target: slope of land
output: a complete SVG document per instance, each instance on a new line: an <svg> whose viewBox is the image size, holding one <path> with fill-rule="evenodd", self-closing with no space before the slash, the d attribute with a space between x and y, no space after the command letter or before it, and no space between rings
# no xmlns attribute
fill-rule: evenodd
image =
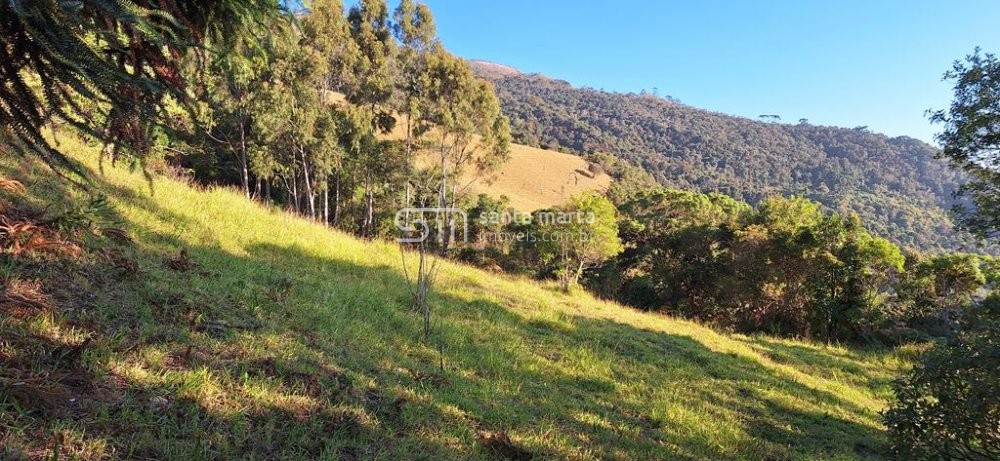
<svg viewBox="0 0 1000 461"><path fill-rule="evenodd" d="M474 59L466 61L477 71L478 75L487 77L492 79L515 75L522 75L521 71L513 67L505 65L482 60L477 60Z"/></svg>
<svg viewBox="0 0 1000 461"><path fill-rule="evenodd" d="M564 204L574 195L587 191L606 191L613 179L603 172L594 172L589 169L589 163L579 156L520 144L512 143L509 161L502 165L499 171L488 177L479 177L468 171L459 178L461 189L473 198L479 194L485 194L495 198L508 197L510 206L520 211L528 212ZM419 162L425 166L437 165L436 152L424 152ZM402 123L398 123L388 137L400 140L405 139L405 130ZM346 104L343 94L331 93L337 103ZM433 132L428 138L435 139Z"/></svg>
<svg viewBox="0 0 1000 461"><path fill-rule="evenodd" d="M799 194L817 200L836 212L857 212L870 230L903 245L932 251L962 248L966 240L955 232L947 212L954 203L953 193L962 178L934 157L935 147L908 137L893 138L868 132L863 126L852 129L810 125L806 120L797 124L765 123L690 107L671 99L647 95L610 93L571 85L536 74L496 73L495 66L472 62L479 75L494 82L518 143L585 154L601 150L635 162L654 175L660 183L677 188L722 192L754 204L768 194Z"/></svg>
<svg viewBox="0 0 1000 461"><path fill-rule="evenodd" d="M588 168L588 162L579 156L512 143L510 160L491 178L475 178L469 175L462 179L464 184L472 183L469 189L474 194L484 193L494 197L507 197L511 206L521 211L532 211L566 203L570 197L584 191L604 191L610 186L612 179L608 174L591 172Z"/></svg>
<svg viewBox="0 0 1000 461"><path fill-rule="evenodd" d="M26 184L28 192L3 191L5 221L26 219L94 230L76 237L79 252L66 245L39 246L48 256L4 255L1 275L5 287L0 316L0 458L117 459L554 459L860 459L877 457L885 447L878 416L890 394L888 380L908 362L901 353L869 352L797 341L723 334L690 322L630 310L581 293L563 294L554 286L444 262L432 297L435 337L425 345L395 245L366 242L246 200L237 192L219 188L199 189L177 180L154 177L152 195L143 174L105 164L105 175L92 171L94 193L106 194L106 206L54 180L44 167L0 157L0 175ZM62 138L62 146L96 170L92 149ZM28 211L51 205L41 217Z"/></svg>

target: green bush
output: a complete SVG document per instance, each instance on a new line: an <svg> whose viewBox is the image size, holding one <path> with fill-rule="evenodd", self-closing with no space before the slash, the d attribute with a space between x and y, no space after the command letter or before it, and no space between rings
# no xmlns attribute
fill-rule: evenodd
<svg viewBox="0 0 1000 461"><path fill-rule="evenodd" d="M897 459L911 460L951 459L972 460L1000 460L1000 299L993 297L968 315L965 327L959 334L927 352L913 370L894 384L897 401L884 417Z"/></svg>

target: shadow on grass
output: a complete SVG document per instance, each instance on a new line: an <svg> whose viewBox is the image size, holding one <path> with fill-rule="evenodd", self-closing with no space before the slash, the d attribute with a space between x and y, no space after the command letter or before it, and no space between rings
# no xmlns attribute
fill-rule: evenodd
<svg viewBox="0 0 1000 461"><path fill-rule="evenodd" d="M71 324L92 324L95 341L87 364L98 377L83 406L56 417L27 409L3 422L14 428L5 436L26 438L67 428L86 440L106 443L116 457L210 459L472 459L497 457L476 443L477 430L504 431L539 458L616 459L804 459L865 457L879 450L881 437L872 428L836 415L791 407L789 402L800 402L862 416L866 410L833 394L798 383L746 357L715 352L690 337L649 331L613 321L570 315L556 321L539 321L488 299L467 300L440 290L433 295L436 334L430 345L422 342L419 316L410 311L407 282L396 267L319 256L290 242L245 241L240 256L207 239L192 245L178 236L135 222L127 223L138 244L117 250L138 263L139 273L125 274L101 260L78 263L79 280L54 289L56 299L81 307L60 314ZM151 214L158 221L205 236L214 232L188 215L160 207L155 199L115 185L102 184L99 189ZM845 367L827 356L791 350L783 352L820 366ZM168 262L183 249L190 260L187 270L172 268ZM53 278L55 268L41 266L22 277ZM83 302L72 295L83 290L93 295ZM109 244L97 243L94 251L105 251ZM72 194L47 190L48 197Z"/></svg>

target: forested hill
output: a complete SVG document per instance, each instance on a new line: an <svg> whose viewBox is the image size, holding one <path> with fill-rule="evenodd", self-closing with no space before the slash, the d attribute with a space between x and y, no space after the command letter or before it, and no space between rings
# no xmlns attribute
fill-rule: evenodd
<svg viewBox="0 0 1000 461"><path fill-rule="evenodd" d="M935 148L914 138L877 135L862 127L852 129L812 125L804 120L794 124L763 122L721 114L684 105L672 99L649 95L611 93L585 88L575 88L568 83L490 63L472 61L477 74L494 82L517 143L564 150L582 154L605 151L639 164L667 186L704 191L719 191L754 204L768 194L798 194L812 198L839 212L857 212L870 230L904 245L930 251L966 248L947 215L960 177L942 161L934 159Z"/></svg>

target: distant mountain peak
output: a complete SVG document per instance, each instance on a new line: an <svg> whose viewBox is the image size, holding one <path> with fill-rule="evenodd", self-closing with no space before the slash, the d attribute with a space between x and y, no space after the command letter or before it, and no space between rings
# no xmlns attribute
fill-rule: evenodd
<svg viewBox="0 0 1000 461"><path fill-rule="evenodd" d="M505 65L483 60L471 59L467 61L478 76L490 79L497 79L510 76L524 75L524 73L518 69L511 66Z"/></svg>

